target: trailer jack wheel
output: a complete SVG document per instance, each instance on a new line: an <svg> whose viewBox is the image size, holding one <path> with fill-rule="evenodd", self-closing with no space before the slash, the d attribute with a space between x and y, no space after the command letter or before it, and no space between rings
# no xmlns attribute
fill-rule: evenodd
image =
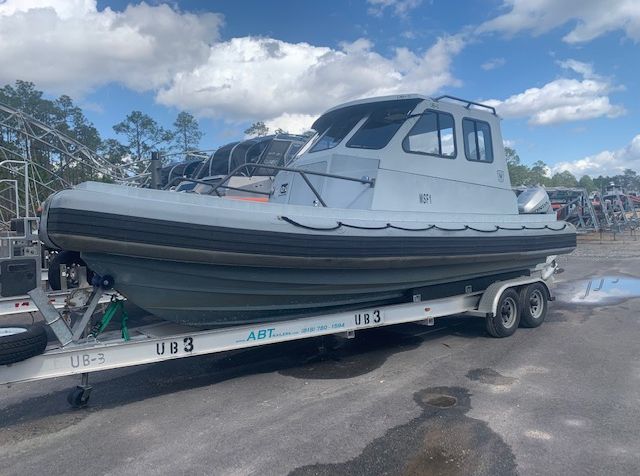
<svg viewBox="0 0 640 476"><path fill-rule="evenodd" d="M67 396L67 400L70 406L74 408L83 408L88 404L92 388L91 386L86 387L78 386L71 390Z"/></svg>
<svg viewBox="0 0 640 476"><path fill-rule="evenodd" d="M82 384L77 386L69 392L67 396L67 400L70 406L74 408L82 408L87 406L88 404L92 389L92 387L88 383L88 374L84 373L86 374L82 374Z"/></svg>

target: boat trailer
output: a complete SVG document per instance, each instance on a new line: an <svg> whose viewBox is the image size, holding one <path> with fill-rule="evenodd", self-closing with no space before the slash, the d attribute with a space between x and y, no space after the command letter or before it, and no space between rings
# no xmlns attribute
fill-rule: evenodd
<svg viewBox="0 0 640 476"><path fill-rule="evenodd" d="M545 267L534 271L529 276L495 282L483 291L476 291L467 286L464 294L424 301L419 294L414 294L411 302L274 322L260 325L247 325L205 330L164 321L139 327L95 334L96 324L92 320L97 304L104 301L109 286L94 287L87 301L84 312L71 327L66 318L49 300L47 296L39 287L29 292L31 300L42 314L47 324L56 336L58 343L50 343L43 353L15 363L0 366L0 384L8 384L81 374L83 383L70 391L67 399L72 407L83 407L88 403L92 388L89 384L89 373L234 350L315 337L331 335L353 338L358 330L412 322L432 326L436 318L462 314L485 318L489 334L495 337L506 337L514 333L518 326L536 327L542 323L546 315L548 301L553 300L548 283L553 280L556 263L549 260Z"/></svg>

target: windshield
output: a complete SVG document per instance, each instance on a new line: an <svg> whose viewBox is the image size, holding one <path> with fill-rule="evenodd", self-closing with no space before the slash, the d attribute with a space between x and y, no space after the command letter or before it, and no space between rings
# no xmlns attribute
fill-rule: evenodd
<svg viewBox="0 0 640 476"><path fill-rule="evenodd" d="M381 149L386 146L407 118L408 115L414 108L421 99L402 101L380 107L372 112L367 120L364 124L353 136L347 143L347 147L353 148L376 149Z"/></svg>
<svg viewBox="0 0 640 476"><path fill-rule="evenodd" d="M310 152L315 152L332 148L338 145L342 140L353 128L363 116L358 110L354 112L348 113L342 115L338 115L333 123L328 126L321 134L315 145L311 148Z"/></svg>
<svg viewBox="0 0 640 476"><path fill-rule="evenodd" d="M380 149L386 146L413 109L423 99L417 98L375 102L355 105L329 112L317 120L313 127L321 134L309 152L315 152L332 148L338 145L361 120L366 117L366 121L348 142L346 147L373 149Z"/></svg>

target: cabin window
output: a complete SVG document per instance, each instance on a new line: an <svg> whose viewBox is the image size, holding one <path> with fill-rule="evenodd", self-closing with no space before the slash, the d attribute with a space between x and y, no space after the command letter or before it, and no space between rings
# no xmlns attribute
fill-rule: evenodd
<svg viewBox="0 0 640 476"><path fill-rule="evenodd" d="M491 132L490 126L487 122L464 118L462 122L463 129L465 153L467 160L473 161L486 162L488 163L493 162L493 154Z"/></svg>
<svg viewBox="0 0 640 476"><path fill-rule="evenodd" d="M375 149L377 150L385 147L396 133L402 124L407 120L407 116L415 106L418 101L399 101L390 106L386 106L373 111L364 124L352 137L345 145L350 148Z"/></svg>
<svg viewBox="0 0 640 476"><path fill-rule="evenodd" d="M355 126L362 118L363 114L346 114L341 117L339 117L323 131L313 147L310 149L310 153L316 152L336 147Z"/></svg>
<svg viewBox="0 0 640 476"><path fill-rule="evenodd" d="M447 113L432 111L425 111L420 117L403 141L402 146L406 152L422 154L448 158L456 158L455 134L454 121L453 116Z"/></svg>

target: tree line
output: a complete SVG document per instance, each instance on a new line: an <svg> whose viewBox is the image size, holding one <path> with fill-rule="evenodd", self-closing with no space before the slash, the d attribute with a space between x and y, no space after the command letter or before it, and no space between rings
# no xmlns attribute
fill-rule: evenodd
<svg viewBox="0 0 640 476"><path fill-rule="evenodd" d="M531 166L522 163L520 158L515 149L505 146L505 153L512 186L534 186L541 185L547 187L577 187L586 189L588 192L597 191L603 192L611 183L628 191L640 191L640 176L633 169L625 169L622 174L611 176L600 176L593 178L588 175L584 175L579 179L568 171L558 172L550 176L548 174L549 168L547 164L542 161L537 161Z"/></svg>
<svg viewBox="0 0 640 476"><path fill-rule="evenodd" d="M197 150L204 134L201 130L196 118L188 112L179 112L171 128L164 128L150 116L140 111L133 111L112 127L118 138L102 138L95 126L88 120L83 111L68 95L62 95L55 99L46 99L42 90L38 90L34 83L19 80L12 84L8 84L0 88L0 103L18 109L49 127L58 131L84 145L113 164L135 163L148 158L152 150L167 153ZM28 157L38 165L39 169L56 173L62 170L66 175L74 173L75 177L68 176L62 177L74 181L94 178L95 172L89 169L82 169L81 164L76 164L72 167L63 167L68 158L45 140L35 141L7 126L0 126L0 148L4 150L4 157L8 152L20 157ZM78 169L83 171L78 177Z"/></svg>
<svg viewBox="0 0 640 476"><path fill-rule="evenodd" d="M281 128L277 128L272 132L268 126L262 121L255 122L243 132L247 137L263 137L272 134L278 135L279 134L289 134L288 131ZM316 132L312 130L307 130L301 134L302 136L309 137L313 136Z"/></svg>

